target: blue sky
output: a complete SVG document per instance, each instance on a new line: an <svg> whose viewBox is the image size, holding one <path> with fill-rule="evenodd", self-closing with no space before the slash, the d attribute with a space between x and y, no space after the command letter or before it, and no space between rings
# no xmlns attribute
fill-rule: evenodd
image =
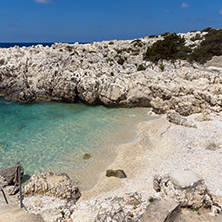
<svg viewBox="0 0 222 222"><path fill-rule="evenodd" d="M0 42L87 42L117 39L133 39L143 37L154 34L159 34L167 32L187 32L191 30L201 30L207 27L218 28L222 28L222 0L187 0L183 1L177 0L81 0L0 0Z"/></svg>

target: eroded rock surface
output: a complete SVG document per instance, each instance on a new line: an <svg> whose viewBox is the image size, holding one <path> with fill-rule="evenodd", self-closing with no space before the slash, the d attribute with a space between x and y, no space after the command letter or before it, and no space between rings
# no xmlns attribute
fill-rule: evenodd
<svg viewBox="0 0 222 222"><path fill-rule="evenodd" d="M196 173L190 170L178 170L173 172L172 172L167 175L163 177L155 175L154 180L154 188L157 192L161 192L168 197L172 198L177 202L183 207L187 207L195 209L202 208L200 207L211 209L213 214L222 212L222 200L218 197L210 192L207 188L203 178Z"/></svg>
<svg viewBox="0 0 222 222"><path fill-rule="evenodd" d="M74 203L80 198L81 194L78 188L72 180L65 174L57 174L50 172L46 173L45 173L38 175L33 175L30 179L29 183L24 187L24 195L32 195L36 194L45 195L58 198L65 199Z"/></svg>
<svg viewBox="0 0 222 222"><path fill-rule="evenodd" d="M191 64L185 61L177 61L173 63L167 61L163 61L159 64L155 64L149 61L143 61L143 54L150 45L164 37L160 37L152 39L147 37L139 39L141 44L135 44L135 41L128 40L122 41L113 41L111 45L108 41L99 42L94 42L90 44L68 44L56 43L49 47L44 47L40 45L29 47L16 47L5 49L0 49L0 94L7 96L7 99L11 99L23 102L31 102L36 100L43 99L70 102L83 102L89 104L102 104L110 106L151 106L156 113L165 113L170 110L174 110L181 115L186 116L204 111L211 112L218 112L222 111L221 82L222 84L221 69L212 69L212 65L217 66L218 63L213 62L206 65ZM193 33L181 34L186 40L186 45L193 44L191 40ZM145 70L138 69L141 64ZM164 65L164 69L159 68ZM120 60L124 60L123 64Z"/></svg>

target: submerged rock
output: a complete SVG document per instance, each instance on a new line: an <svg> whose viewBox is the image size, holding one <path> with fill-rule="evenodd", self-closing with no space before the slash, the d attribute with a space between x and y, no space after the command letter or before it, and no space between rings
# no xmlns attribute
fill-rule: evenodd
<svg viewBox="0 0 222 222"><path fill-rule="evenodd" d="M85 155L84 153L83 159L88 159L92 156L91 155L86 153Z"/></svg>

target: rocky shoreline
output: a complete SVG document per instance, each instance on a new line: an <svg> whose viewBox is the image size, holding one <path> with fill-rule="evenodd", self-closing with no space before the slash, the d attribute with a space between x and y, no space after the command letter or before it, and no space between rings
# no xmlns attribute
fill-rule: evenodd
<svg viewBox="0 0 222 222"><path fill-rule="evenodd" d="M221 221L222 217L221 213L222 205L221 187L222 185L221 165L222 151L221 153L222 135L221 125L222 115L216 115L212 113L207 117L203 114L195 114L186 118L180 117L197 126L184 126L182 121L175 123L169 122L169 118L165 115L160 118L139 124L139 139L134 142L122 145L118 147L118 155L114 161L107 169L122 169L126 174L127 178L106 177L107 171L101 173L99 182L92 190L81 192L81 197L79 198L78 190L72 182L67 180L67 176L63 175L56 175L51 173L37 176L35 175L28 185L24 188L24 198L23 202L25 207L30 213L41 214L45 221L60 221L73 222L104 221L104 218L109 217L114 220L115 216L127 219L131 218L131 221L145 221L146 216L152 217L158 214L167 216L162 205L169 207L170 212L180 204L181 208L176 214L180 219L174 221ZM189 184L188 189L184 187L180 188L176 185L169 184L168 175L172 175L172 172L178 171L180 175L182 171L186 172L188 169L195 172L194 175L199 175L196 182L190 182L194 176L190 176L182 181ZM70 203L69 198L70 196L69 191L72 187L77 198L77 203L75 197ZM59 180L64 181L65 186L60 186ZM163 190L163 192L157 193L158 189ZM68 194L67 198L61 196ZM156 204L157 210L153 209ZM182 206L186 203L188 206Z"/></svg>
<svg viewBox="0 0 222 222"><path fill-rule="evenodd" d="M179 60L174 62L162 61L156 64L143 59L143 55L149 45L164 38L160 36L153 38L146 37L136 40L94 42L90 44L68 44L56 43L49 47L44 47L40 45L29 47L16 47L5 49L0 49L0 94L10 100L16 100L24 103L39 100L52 100L68 102L81 102L92 105L97 104L101 104L109 106L143 106L152 107L155 112L160 114L172 109L185 116L195 113L205 112L220 112L222 109L220 90L220 86L222 79L220 75L221 67L214 67L214 61L209 62L205 65L191 64L183 60ZM197 32L181 34L186 40L186 45L199 44L201 40L190 41L197 34L203 35L205 33Z"/></svg>
<svg viewBox="0 0 222 222"><path fill-rule="evenodd" d="M173 212L182 207L185 200L189 203L177 216L183 218L176 221L222 221L221 212L222 206L221 195L222 177L221 173L222 143L221 117L222 105L221 85L222 57L215 57L205 65L193 64L179 60L174 62L164 61L156 64L143 60L143 54L147 47L163 37L159 36L155 38L146 37L142 39L130 41L116 41L86 44L60 44L56 43L50 47L35 46L26 48L15 47L7 49L0 49L0 95L9 100L14 100L24 103L33 102L39 100L51 100L67 102L81 102L92 105L99 104L110 106L146 106L152 108L152 115L163 114L160 118L139 124L139 139L131 143L120 145L117 149L119 154L108 169L120 169L124 171L124 178L106 177L106 171L101 173L99 182L93 189L80 193L71 181L64 179L65 186L68 190L67 196L72 196L69 185L74 189L77 199L71 204L61 196L66 193L60 186L57 180L61 175L55 175L56 179L50 179L50 183L45 181L45 175L37 176L34 183L28 185L31 196L27 194L24 200L24 205L29 212L41 214L45 221L64 221L68 222L87 221L144 221L150 208L152 200L165 200L165 194L175 202L169 205ZM203 177L197 176L198 180L189 184L189 191L181 192L185 187L178 187L166 176L159 180L156 175L164 175L176 170L183 171L188 169L194 171ZM193 44L191 38L199 32L180 34L185 37L187 45ZM154 175L158 184L164 192L160 195L153 188L153 179ZM178 192L186 199L181 200L173 195ZM198 209L199 214L190 208ZM200 178L204 178L206 186L203 182ZM194 44L199 44L198 39ZM169 187L164 186L169 182ZM160 183L167 179L166 183ZM49 188L53 191L45 191ZM204 208L206 202L208 207Z"/></svg>

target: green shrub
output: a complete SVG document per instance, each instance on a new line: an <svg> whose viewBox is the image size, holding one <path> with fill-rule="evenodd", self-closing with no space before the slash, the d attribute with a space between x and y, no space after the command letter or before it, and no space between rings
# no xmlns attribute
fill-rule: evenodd
<svg viewBox="0 0 222 222"><path fill-rule="evenodd" d="M144 56L145 61L146 60L149 60L153 62L157 62L160 60L164 59L173 61L177 59L186 59L188 56L187 51L189 51L187 46L185 46L185 39L181 37L175 33L169 35L164 37L164 40L159 40L156 42L150 47L149 46Z"/></svg>
<svg viewBox="0 0 222 222"><path fill-rule="evenodd" d="M118 54L122 53L122 50L118 49L117 52Z"/></svg>
<svg viewBox="0 0 222 222"><path fill-rule="evenodd" d="M194 62L193 61L203 64L209 60L214 56L218 56L222 55L222 29L214 29L208 28L209 32L204 37L206 38L199 44L201 45L196 48L195 48L193 52L190 54L189 59L190 62Z"/></svg>
<svg viewBox="0 0 222 222"><path fill-rule="evenodd" d="M142 64L140 64L137 69L137 71L141 71L146 70L146 66L145 68Z"/></svg>
<svg viewBox="0 0 222 222"><path fill-rule="evenodd" d="M166 32L160 35L163 37L170 35L170 33L168 32Z"/></svg>
<svg viewBox="0 0 222 222"><path fill-rule="evenodd" d="M200 34L198 32L195 36L190 39L192 41L201 40L202 38Z"/></svg>
<svg viewBox="0 0 222 222"><path fill-rule="evenodd" d="M108 57L106 60L108 62L113 62L114 60L113 59Z"/></svg>
<svg viewBox="0 0 222 222"><path fill-rule="evenodd" d="M114 42L110 41L109 44L110 45L114 45Z"/></svg>
<svg viewBox="0 0 222 222"><path fill-rule="evenodd" d="M89 51L89 53L98 53L95 51Z"/></svg>
<svg viewBox="0 0 222 222"><path fill-rule="evenodd" d="M149 38L155 38L159 36L156 35L150 35Z"/></svg>
<svg viewBox="0 0 222 222"><path fill-rule="evenodd" d="M71 46L67 45L66 48L67 51L71 52L73 48Z"/></svg>
<svg viewBox="0 0 222 222"><path fill-rule="evenodd" d="M165 65L163 64L162 64L158 67L162 70L160 71L164 71Z"/></svg>
<svg viewBox="0 0 222 222"><path fill-rule="evenodd" d="M77 55L79 55L77 51L75 51L69 55L72 56L76 54Z"/></svg>
<svg viewBox="0 0 222 222"><path fill-rule="evenodd" d="M148 200L150 203L154 202L155 199L154 198L150 196Z"/></svg>
<svg viewBox="0 0 222 222"><path fill-rule="evenodd" d="M143 45L141 40L139 39L135 39L137 40L134 40L130 43L133 44L134 47L142 47Z"/></svg>
<svg viewBox="0 0 222 222"><path fill-rule="evenodd" d="M125 48L121 49L115 49L117 52L119 54L123 52L131 53L130 52L131 49L129 48L128 50L128 48Z"/></svg>
<svg viewBox="0 0 222 222"><path fill-rule="evenodd" d="M204 29L200 32L209 32L213 29L210 27Z"/></svg>
<svg viewBox="0 0 222 222"><path fill-rule="evenodd" d="M131 49L132 55L136 55L134 56L139 55L140 49Z"/></svg>
<svg viewBox="0 0 222 222"><path fill-rule="evenodd" d="M123 65L124 61L125 63L126 58L120 57L119 57L117 61L118 64Z"/></svg>

